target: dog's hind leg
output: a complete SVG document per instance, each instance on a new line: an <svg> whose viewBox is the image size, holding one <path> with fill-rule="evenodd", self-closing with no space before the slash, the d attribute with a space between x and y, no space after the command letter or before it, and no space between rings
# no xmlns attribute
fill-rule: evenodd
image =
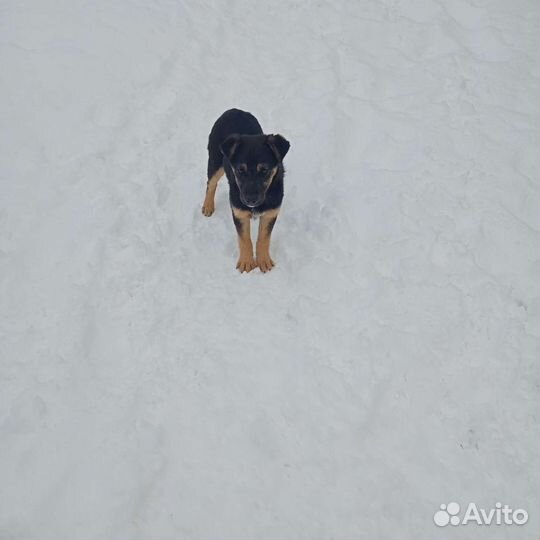
<svg viewBox="0 0 540 540"><path fill-rule="evenodd" d="M208 178L205 199L202 208L203 215L209 217L214 213L215 207L215 195L218 182L224 173L222 163L216 164L214 160L209 160L208 167Z"/></svg>

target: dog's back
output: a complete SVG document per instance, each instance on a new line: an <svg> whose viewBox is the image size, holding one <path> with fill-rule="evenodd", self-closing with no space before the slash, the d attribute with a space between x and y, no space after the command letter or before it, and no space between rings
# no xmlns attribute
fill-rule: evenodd
<svg viewBox="0 0 540 540"><path fill-rule="evenodd" d="M226 138L233 134L246 135L256 135L263 134L262 128L257 119L251 113L233 108L223 113L216 121L213 126L209 136L208 149L211 153L215 152L218 160L222 158L220 150L220 146Z"/></svg>

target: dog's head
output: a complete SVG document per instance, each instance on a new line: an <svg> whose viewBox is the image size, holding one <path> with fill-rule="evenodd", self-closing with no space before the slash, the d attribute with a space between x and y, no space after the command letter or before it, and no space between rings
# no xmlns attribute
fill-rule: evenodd
<svg viewBox="0 0 540 540"><path fill-rule="evenodd" d="M235 134L228 137L221 145L221 150L225 158L229 160L239 190L242 203L251 208L261 205L265 199L267 191L271 184L283 159L289 150L290 144L282 135L239 135Z"/></svg>

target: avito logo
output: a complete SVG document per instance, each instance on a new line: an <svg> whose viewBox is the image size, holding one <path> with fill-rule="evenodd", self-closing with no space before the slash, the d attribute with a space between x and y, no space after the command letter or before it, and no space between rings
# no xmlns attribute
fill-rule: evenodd
<svg viewBox="0 0 540 540"><path fill-rule="evenodd" d="M451 502L447 504L441 504L438 511L435 512L433 519L437 526L442 527L449 525L455 526L473 523L486 526L493 525L522 525L528 522L528 514L526 510L522 509L513 509L508 505L497 502L493 508L488 509L480 508L474 503L469 503L462 517L460 516L461 506L456 502Z"/></svg>

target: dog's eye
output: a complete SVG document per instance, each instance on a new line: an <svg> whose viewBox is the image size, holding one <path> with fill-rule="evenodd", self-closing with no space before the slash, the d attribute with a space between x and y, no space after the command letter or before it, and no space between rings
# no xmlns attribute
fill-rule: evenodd
<svg viewBox="0 0 540 540"><path fill-rule="evenodd" d="M245 175L247 172L247 166L244 164L240 165L239 165L236 170L237 174L241 176Z"/></svg>
<svg viewBox="0 0 540 540"><path fill-rule="evenodd" d="M269 169L265 166L261 165L258 168L258 172L263 175L267 174L268 170Z"/></svg>

